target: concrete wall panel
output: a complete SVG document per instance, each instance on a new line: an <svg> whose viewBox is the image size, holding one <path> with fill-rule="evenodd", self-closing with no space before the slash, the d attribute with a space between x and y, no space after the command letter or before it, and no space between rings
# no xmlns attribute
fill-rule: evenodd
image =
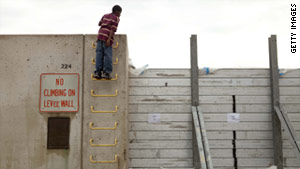
<svg viewBox="0 0 300 169"><path fill-rule="evenodd" d="M80 73L80 87L82 86L82 70L83 48L83 35L1 35L0 38L0 99L1 97L0 106L0 168L3 169L51 169L58 169L67 168L80 169L81 149L81 102L79 106L80 108L77 113L39 113L40 73ZM54 116L63 116L70 117L71 121L70 132L70 150L47 150L47 119ZM62 64L71 64L71 68L66 69L62 69ZM81 88L80 90L80 100L82 95Z"/></svg>

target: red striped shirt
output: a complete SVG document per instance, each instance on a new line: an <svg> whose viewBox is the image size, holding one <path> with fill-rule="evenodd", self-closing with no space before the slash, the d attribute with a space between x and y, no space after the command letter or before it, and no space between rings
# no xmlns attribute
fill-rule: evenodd
<svg viewBox="0 0 300 169"><path fill-rule="evenodd" d="M118 25L119 21L119 17L115 15L112 13L108 14L105 14L99 22L100 30L99 28L98 35L98 39L106 42L109 37L111 29L113 33L111 39L111 46L112 44L114 39L113 38L114 34L117 30Z"/></svg>

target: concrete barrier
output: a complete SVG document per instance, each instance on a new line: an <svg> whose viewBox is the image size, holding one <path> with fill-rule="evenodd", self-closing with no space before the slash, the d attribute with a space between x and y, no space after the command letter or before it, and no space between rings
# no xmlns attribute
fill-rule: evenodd
<svg viewBox="0 0 300 169"><path fill-rule="evenodd" d="M1 99L0 104L0 169L26 169L31 168L38 169L47 169L45 168L57 169L102 168L112 168L91 164L87 158L91 154L84 154L81 152L88 152L89 146L86 142L90 136L91 131L87 128L90 116L89 105L92 104L99 109L99 105L104 109L109 107L102 107L103 103L111 106L112 102L121 106L119 114L110 117L106 116L99 117L97 125L109 125L107 118L112 121L117 121L122 128L116 132L107 132L105 136L112 136L106 139L103 134L93 135L94 140L99 139L105 143L110 143L115 138L112 133L114 133L119 140L120 145L113 150L113 154L119 154L119 167L126 166L126 141L127 135L126 131L127 93L127 87L128 81L127 66L127 43L126 36L116 36L120 43L120 50L113 50L120 55L119 67L114 70L118 72L120 80L116 83L103 82L107 85L102 86L98 86L98 81L93 85L89 75L92 73L92 67L89 62L91 57L95 57L95 49L90 47L91 39L95 40L96 35L0 35L0 95ZM40 77L41 73L78 73L80 77L79 88L79 111L72 113L45 113L39 111ZM47 125L48 117L70 117L70 124L69 149L47 149ZM109 99L100 103L91 99L90 92L90 86L94 86L97 91L106 93L112 91L109 89L114 89L119 85L123 85L119 90L120 95L119 100L113 100ZM95 154L100 153L106 149L95 149ZM108 160L115 156L98 157Z"/></svg>

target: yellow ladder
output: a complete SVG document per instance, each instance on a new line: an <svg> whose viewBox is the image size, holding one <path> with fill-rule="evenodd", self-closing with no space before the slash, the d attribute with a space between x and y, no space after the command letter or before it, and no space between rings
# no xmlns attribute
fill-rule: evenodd
<svg viewBox="0 0 300 169"><path fill-rule="evenodd" d="M114 139L114 143L112 144L95 144L93 138L90 138L89 143L90 146L93 147L116 147L118 143L118 139L116 138ZM116 130L118 125L118 122L115 122L113 127L94 127L94 123L90 121L89 126L90 130ZM95 92L92 88L90 92L91 97L97 98L98 97L117 97L118 95L118 89L115 89L115 93L111 94L95 94ZM115 105L115 109L113 110L96 110L95 111L94 106L91 105L90 108L91 113L100 113L98 114L105 113L117 113L119 109L118 105ZM100 161L94 160L94 156L92 155L90 155L90 162L93 163L117 163L118 161L118 156L116 153L114 160L108 160ZM96 81L100 80L101 81L114 81L118 80L118 74L116 73L114 78L110 79L111 80L103 79L98 79L94 78L93 74L91 74L91 80ZM113 65L117 65L119 61L117 57L113 63ZM117 41L113 47L113 48L117 48L119 44ZM95 42L96 41L92 42L92 48L96 48ZM93 57L92 60L91 64L94 65L95 65L95 60Z"/></svg>

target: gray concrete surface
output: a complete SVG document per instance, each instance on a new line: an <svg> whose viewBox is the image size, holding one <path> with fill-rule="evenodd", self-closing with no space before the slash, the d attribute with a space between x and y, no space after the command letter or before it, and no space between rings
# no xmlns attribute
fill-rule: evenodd
<svg viewBox="0 0 300 169"><path fill-rule="evenodd" d="M118 72L120 81L110 82L91 81L90 76L94 68L90 63L91 57L95 57L95 49L91 48L91 40L95 40L95 35L83 36L85 35L0 35L0 114L0 169L59 169L102 168L116 168L116 165L107 165L91 164L88 158L90 154L94 154L97 160L110 160L114 158L113 154L118 154L119 158L118 167L126 168L127 161L125 157L127 153L126 147L127 143L127 88L128 84L127 61L127 41L126 36L116 36L120 45L118 49L114 50L114 54L118 55L120 60L113 72ZM75 113L39 113L40 73L80 73L80 94L79 111ZM70 148L67 150L47 150L47 121L48 117L70 117ZM117 131L95 132L91 132L88 128L88 123L92 120L97 125L110 126L111 122L118 121L120 127ZM91 87L97 92L108 93L118 87L120 95L115 99L97 99L91 98L90 93ZM94 105L98 109L111 109L115 103L120 106L119 112L114 115L91 115L90 109L90 105ZM87 142L91 136L94 138L96 143L103 143L110 144L116 136L119 140L119 145L115 148L90 148ZM66 69L62 68L62 64L71 64L72 67ZM86 87L83 88L83 80ZM84 137L82 143L82 132ZM85 95L83 98L83 90Z"/></svg>

